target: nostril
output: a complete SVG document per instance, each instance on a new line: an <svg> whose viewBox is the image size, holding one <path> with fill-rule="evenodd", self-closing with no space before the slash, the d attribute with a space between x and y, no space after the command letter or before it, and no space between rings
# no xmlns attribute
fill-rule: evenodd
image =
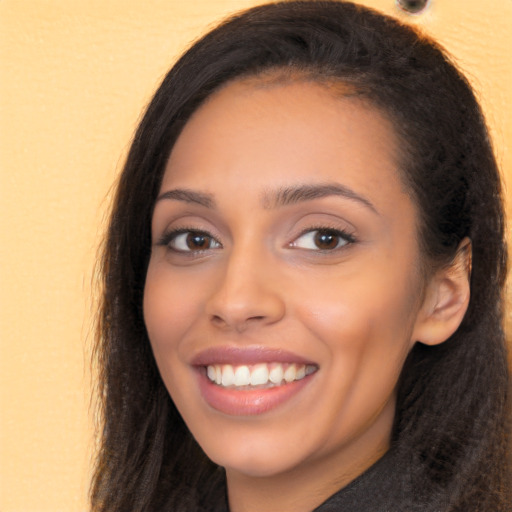
<svg viewBox="0 0 512 512"><path fill-rule="evenodd" d="M217 328L221 329L225 329L228 325L228 323L221 316L217 315L213 315L212 317L211 315L211 324Z"/></svg>
<svg viewBox="0 0 512 512"><path fill-rule="evenodd" d="M236 321L232 323L238 323L245 324L246 322L255 321L262 321L266 318L265 317L264 315L257 315L253 316L248 316L247 318L235 320ZM211 319L212 323L219 326L227 324L231 323L222 317L223 316L217 315L212 315Z"/></svg>
<svg viewBox="0 0 512 512"><path fill-rule="evenodd" d="M208 297L205 307L205 312L211 325L221 329L232 329L241 332L252 326L256 327L274 323L280 320L285 312L284 298L262 279L257 278L250 272L240 270L235 274L235 268L230 276L226 277L223 283Z"/></svg>

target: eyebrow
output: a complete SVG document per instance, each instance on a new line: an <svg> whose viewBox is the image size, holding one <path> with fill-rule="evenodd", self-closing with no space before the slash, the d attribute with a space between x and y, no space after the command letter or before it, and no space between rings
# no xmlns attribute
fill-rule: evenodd
<svg viewBox="0 0 512 512"><path fill-rule="evenodd" d="M367 207L374 212L378 214L377 210L369 200L347 187L336 183L328 183L326 184L304 185L282 188L275 191L264 193L262 202L264 209L272 209L330 196L340 196L360 203ZM174 200L197 204L209 208L216 208L216 204L212 194L195 191L188 189L173 189L163 193L157 197L156 202L163 200Z"/></svg>
<svg viewBox="0 0 512 512"><path fill-rule="evenodd" d="M215 202L212 194L203 193L187 189L174 189L165 192L158 196L156 202L163 200L172 200L183 201L189 203L194 203L209 208L215 208Z"/></svg>
<svg viewBox="0 0 512 512"><path fill-rule="evenodd" d="M373 212L379 214L374 205L366 198L347 187L336 183L326 183L328 184L303 185L295 187L289 187L278 190L274 192L265 194L263 203L265 208L271 209L294 204L305 201L331 196L338 196L359 202L373 211Z"/></svg>

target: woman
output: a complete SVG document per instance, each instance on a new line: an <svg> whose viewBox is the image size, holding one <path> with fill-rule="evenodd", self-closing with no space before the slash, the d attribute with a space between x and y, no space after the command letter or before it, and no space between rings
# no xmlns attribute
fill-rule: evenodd
<svg viewBox="0 0 512 512"><path fill-rule="evenodd" d="M232 18L197 42L174 66L155 95L137 131L117 190L103 259L104 293L97 348L104 427L92 492L94 511L201 510L502 511L511 508L506 422L509 384L502 321L506 256L499 176L481 112L469 85L436 44L394 20L347 2L281 2L258 7Z"/></svg>

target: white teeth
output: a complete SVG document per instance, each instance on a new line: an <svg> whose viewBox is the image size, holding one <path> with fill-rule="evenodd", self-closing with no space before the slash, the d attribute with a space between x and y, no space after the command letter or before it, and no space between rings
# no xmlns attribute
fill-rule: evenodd
<svg viewBox="0 0 512 512"><path fill-rule="evenodd" d="M227 387L265 386L269 387L281 385L302 379L316 371L317 367L313 365L278 363L262 363L254 365L246 365L234 366L230 364L216 365L209 365L206 369L206 373L209 380L221 386Z"/></svg>
<svg viewBox="0 0 512 512"><path fill-rule="evenodd" d="M222 369L222 386L226 386L225 387L233 385L235 380L235 376L232 365L224 365Z"/></svg>
<svg viewBox="0 0 512 512"><path fill-rule="evenodd" d="M316 371L316 367L312 365L306 365L305 370L305 375L307 376L315 372Z"/></svg>
<svg viewBox="0 0 512 512"><path fill-rule="evenodd" d="M273 366L269 373L269 380L274 384L279 384L282 382L284 373L282 365L277 364Z"/></svg>
<svg viewBox="0 0 512 512"><path fill-rule="evenodd" d="M295 380L297 375L296 368L294 364L292 364L285 370L284 375L284 380L289 383Z"/></svg>
<svg viewBox="0 0 512 512"><path fill-rule="evenodd" d="M237 386L246 386L250 384L250 380L251 374L248 366L243 365L245 366L240 366L236 368L235 374L235 378L234 385Z"/></svg>
<svg viewBox="0 0 512 512"><path fill-rule="evenodd" d="M268 368L266 364L258 364L253 367L251 374L250 384L253 386L262 385L266 384L268 381L269 373Z"/></svg>

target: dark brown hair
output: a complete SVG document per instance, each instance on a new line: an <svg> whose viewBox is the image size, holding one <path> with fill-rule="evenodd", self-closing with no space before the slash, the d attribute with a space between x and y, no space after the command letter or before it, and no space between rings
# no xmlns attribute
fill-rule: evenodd
<svg viewBox="0 0 512 512"><path fill-rule="evenodd" d="M151 244L151 216L166 162L178 135L192 113L220 86L243 76L257 76L276 69L315 79L348 84L361 96L386 113L393 122L401 144L402 177L420 213L420 242L425 260L432 269L451 262L462 238L471 238L473 251L470 306L461 326L447 342L433 348L417 343L405 364L400 381L392 442L402 469L398 472L409 497L399 510L446 511L510 511L510 489L507 436L507 408L509 388L505 341L502 326L506 253L500 179L485 123L471 88L440 46L411 28L367 8L340 1L292 1L259 6L231 18L193 45L169 72L148 107L136 133L118 185L102 261L103 291L95 356L99 367L99 398L102 423L100 448L91 492L93 511L207 510L204 494L220 487L223 472L207 459L185 426L158 374L143 320L142 300Z"/></svg>

